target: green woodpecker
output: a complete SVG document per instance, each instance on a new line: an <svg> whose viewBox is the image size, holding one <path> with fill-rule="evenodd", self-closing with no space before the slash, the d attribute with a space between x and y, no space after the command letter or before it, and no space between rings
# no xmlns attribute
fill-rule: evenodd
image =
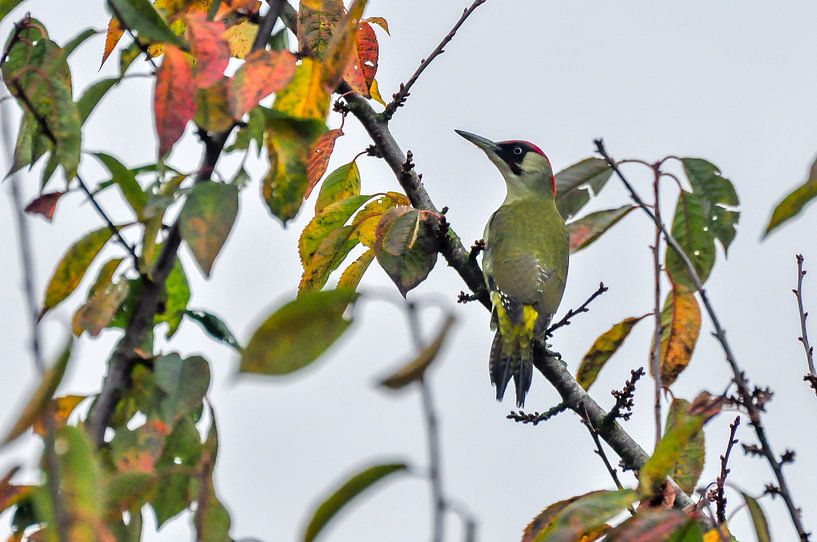
<svg viewBox="0 0 817 542"><path fill-rule="evenodd" d="M507 190L506 198L487 223L484 234L483 272L493 308L491 326L496 332L490 352L489 369L492 383L496 389L497 400L502 400L510 378L514 379L517 406L522 406L532 381L534 347L537 339L544 340L544 336L563 296L568 272L569 238L566 225L555 203L556 181L549 160L540 148L528 142L516 140L496 142L457 129L457 133L484 151L503 176Z"/></svg>

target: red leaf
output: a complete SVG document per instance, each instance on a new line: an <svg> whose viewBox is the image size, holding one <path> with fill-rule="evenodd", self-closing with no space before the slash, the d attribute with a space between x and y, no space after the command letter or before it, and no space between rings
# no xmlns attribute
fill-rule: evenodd
<svg viewBox="0 0 817 542"><path fill-rule="evenodd" d="M296 57L288 51L261 51L254 52L248 55L244 63L236 72L232 81L232 93L231 104L232 112L235 118L240 118L252 109L265 97L286 87L294 76L296 65Z"/></svg>
<svg viewBox="0 0 817 542"><path fill-rule="evenodd" d="M65 192L51 192L53 193L42 194L27 205L24 211L30 214L38 214L44 216L48 221L52 220L55 212L57 203L60 198Z"/></svg>
<svg viewBox="0 0 817 542"><path fill-rule="evenodd" d="M163 63L157 73L156 85L154 99L154 108L157 130L159 138L159 156L165 156L183 133L186 125L194 116L196 111L196 89L193 79L192 61L186 54L176 47L171 45L166 45Z"/></svg>
<svg viewBox="0 0 817 542"><path fill-rule="evenodd" d="M124 33L124 28L123 30L117 18L113 17L109 22L107 30L105 46L100 66L101 67L115 48Z"/></svg>
<svg viewBox="0 0 817 542"><path fill-rule="evenodd" d="M187 39L190 44L192 53L196 61L195 83L200 88L206 88L220 81L230 58L230 48L223 35L226 29L224 23L209 21L205 13L193 11L186 15L187 29Z"/></svg>
<svg viewBox="0 0 817 542"><path fill-rule="evenodd" d="M359 25L356 35L355 54L344 74L344 78L354 91L367 98L371 96L370 89L376 75L379 57L379 46L375 32L369 23L364 22Z"/></svg>
<svg viewBox="0 0 817 542"><path fill-rule="evenodd" d="M326 170L337 139L344 134L340 129L334 129L324 134L315 141L310 150L309 159L307 165L307 174L308 182L305 194L304 199L308 198L314 188L322 177Z"/></svg>

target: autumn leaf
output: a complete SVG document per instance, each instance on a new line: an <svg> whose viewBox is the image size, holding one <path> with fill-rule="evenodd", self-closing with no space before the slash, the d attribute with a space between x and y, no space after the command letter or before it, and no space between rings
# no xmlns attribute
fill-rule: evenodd
<svg viewBox="0 0 817 542"><path fill-rule="evenodd" d="M384 17L370 17L363 19L362 23L368 23L375 24L381 27L386 33L390 35L389 23Z"/></svg>
<svg viewBox="0 0 817 542"><path fill-rule="evenodd" d="M85 304L76 312L72 323L73 330L77 335L83 330L87 331L90 335L96 337L113 319L119 307L128 296L129 284L125 279L118 282L109 284L93 293Z"/></svg>
<svg viewBox="0 0 817 542"><path fill-rule="evenodd" d="M0 513L17 504L30 496L34 490L34 486L18 485L11 484L11 480L20 469L19 465L10 469L0 480Z"/></svg>
<svg viewBox="0 0 817 542"><path fill-rule="evenodd" d="M437 233L431 226L422 211L403 207L398 207L387 212L377 225L374 249L378 262L395 284L403 297L412 289L419 285L428 275L436 262L439 241Z"/></svg>
<svg viewBox="0 0 817 542"><path fill-rule="evenodd" d="M273 109L294 117L324 121L328 115L330 100L330 93L325 90L322 84L323 78L323 69L321 64L309 58L304 58L299 65L291 82L277 94Z"/></svg>
<svg viewBox="0 0 817 542"><path fill-rule="evenodd" d="M589 214L579 219L569 223L567 226L570 238L570 252L574 253L590 245L603 234L627 215L636 207L633 205L628 204L618 208L599 211Z"/></svg>
<svg viewBox="0 0 817 542"><path fill-rule="evenodd" d="M331 93L342 80L348 66L354 62L357 55L356 38L360 20L368 0L354 0L348 11L343 18L334 28L323 61L323 83L325 90Z"/></svg>
<svg viewBox="0 0 817 542"><path fill-rule="evenodd" d="M416 357L388 376L380 381L380 385L393 390L400 389L422 378L429 367L436 359L449 334L456 320L454 316L449 314L440 329L434 340L423 348Z"/></svg>
<svg viewBox="0 0 817 542"><path fill-rule="evenodd" d="M60 191L58 192L54 192L42 194L30 202L25 208L25 212L31 214L38 214L44 217L50 222L53 218L59 200L65 192Z"/></svg>
<svg viewBox="0 0 817 542"><path fill-rule="evenodd" d="M214 262L231 231L238 213L239 202L238 190L234 185L207 181L195 185L186 200L179 219L180 230L182 238L190 248L197 263L205 275L209 277Z"/></svg>
<svg viewBox="0 0 817 542"><path fill-rule="evenodd" d="M603 529L607 521L632 504L637 498L637 492L625 489L617 491L595 491L558 504L565 504L550 518L546 513L547 521L533 521L538 525L530 524L526 530L522 542L574 542L581 539L583 535Z"/></svg>
<svg viewBox="0 0 817 542"><path fill-rule="evenodd" d="M242 65L235 73L231 83L230 101L232 114L236 118L240 118L256 106L265 97L286 88L296 73L296 60L293 54L288 51L278 51L260 50L249 54Z"/></svg>
<svg viewBox="0 0 817 542"><path fill-rule="evenodd" d="M321 503L314 511L303 535L303 542L311 542L316 539L318 535L337 515L345 507L359 495L380 481L396 473L405 472L408 467L403 463L391 463L372 466L367 468L352 476L325 499Z"/></svg>
<svg viewBox="0 0 817 542"><path fill-rule="evenodd" d="M334 343L348 328L353 322L349 311L357 298L357 294L348 290L311 291L279 308L257 328L246 347L241 359L240 372L247 373L274 375L281 375L300 370L313 362Z"/></svg>
<svg viewBox="0 0 817 542"><path fill-rule="evenodd" d="M115 468L120 472L134 472L153 473L156 463L162 455L167 437L171 432L170 427L163 421L156 419L148 419L144 424L132 430L125 427L119 429L110 443L110 458Z"/></svg>
<svg viewBox="0 0 817 542"><path fill-rule="evenodd" d="M68 419L80 403L88 397L81 395L66 395L64 396L55 398L50 401L50 409L45 409L46 413L34 422L32 428L35 433L41 436L46 436L47 432L46 416L50 415L53 421L55 429L59 429L67 424Z"/></svg>
<svg viewBox="0 0 817 542"><path fill-rule="evenodd" d="M361 181L358 165L353 161L338 168L327 177L322 184L315 203L315 213L317 214L331 204L360 194Z"/></svg>
<svg viewBox="0 0 817 542"><path fill-rule="evenodd" d="M120 23L115 17L110 19L107 27L105 44L100 64L100 68L105 63L107 59L116 47L122 36L125 32Z"/></svg>
<svg viewBox="0 0 817 542"><path fill-rule="evenodd" d="M323 59L325 55L334 30L343 17L344 6L341 0L302 0L299 4L299 8L297 16L297 33L299 50L318 59Z"/></svg>
<svg viewBox="0 0 817 542"><path fill-rule="evenodd" d="M322 177L326 170L337 139L344 135L341 129L335 129L329 131L318 138L309 150L309 160L307 164L307 174L308 182L304 198L308 198L315 187Z"/></svg>
<svg viewBox="0 0 817 542"><path fill-rule="evenodd" d="M88 234L71 246L60 261L47 286L43 308L40 313L40 319L48 311L56 306L69 296L78 286L90 265L111 237L112 233L109 228L103 227Z"/></svg>
<svg viewBox="0 0 817 542"><path fill-rule="evenodd" d="M630 518L612 530L608 532L605 538L605 542L665 542L680 528L686 524L689 520L688 516L680 510L668 509L649 509L644 511L639 510L638 514Z"/></svg>
<svg viewBox="0 0 817 542"><path fill-rule="evenodd" d="M334 231L342 227L353 214L365 203L369 200L371 196L365 195L357 195L332 204L318 212L304 229L299 239L298 248L302 264L306 270L324 240Z"/></svg>
<svg viewBox="0 0 817 542"><path fill-rule="evenodd" d="M689 364L700 332L701 322L701 314L699 305L693 293L685 293L673 287L672 292L668 295L661 313L661 356L660 361L662 386L668 387L673 384L678 376Z"/></svg>
<svg viewBox="0 0 817 542"><path fill-rule="evenodd" d="M194 82L200 88L206 88L221 80L231 55L229 46L223 35L226 29L223 22L209 21L205 13L194 11L185 15L186 29L186 35L193 56L195 60L194 74Z"/></svg>
<svg viewBox="0 0 817 542"><path fill-rule="evenodd" d="M356 290L364 274L369 267L371 263L375 258L374 250L368 249L343 271L337 285L338 289L347 289Z"/></svg>
<svg viewBox="0 0 817 542"><path fill-rule="evenodd" d="M248 21L244 21L240 23L229 27L223 35L229 46L232 57L236 58L243 59L251 52L252 46L259 30L258 25Z"/></svg>
<svg viewBox="0 0 817 542"><path fill-rule="evenodd" d="M151 41L171 44L175 46L182 46L183 44L179 37L170 29L155 8L146 0L109 0L109 4L115 18L121 17L124 26L138 33L140 37Z"/></svg>
<svg viewBox="0 0 817 542"><path fill-rule="evenodd" d="M266 148L270 163L270 168L262 183L262 194L270 210L284 225L296 216L301 207L308 183L307 174L307 163L309 159L309 148L325 129L322 122L291 118L272 110L267 118L266 129Z"/></svg>
<svg viewBox="0 0 817 542"><path fill-rule="evenodd" d="M362 22L356 32L354 53L344 73L344 78L354 91L366 98L371 98L370 89L374 83L379 61L379 46L376 35L370 24Z"/></svg>
<svg viewBox="0 0 817 542"><path fill-rule="evenodd" d="M236 121L230 113L231 103L230 96L231 88L229 79L225 78L205 89L199 89L197 93L197 105L194 120L197 126L211 132L226 132Z"/></svg>
<svg viewBox="0 0 817 542"><path fill-rule="evenodd" d="M159 138L159 154L162 158L167 155L173 146L183 133L187 122L193 119L196 111L196 89L193 79L192 63L189 56L179 49L173 46L168 46L165 50L164 60L157 73L154 101L154 107L156 126Z"/></svg>
<svg viewBox="0 0 817 542"><path fill-rule="evenodd" d="M365 247L374 248L377 241L378 231L378 227L383 216L391 209L410 206L410 202L406 196L397 192L388 192L377 198L371 201L358 212L353 219L352 224L354 231L354 235ZM329 182L328 178L325 184Z"/></svg>
<svg viewBox="0 0 817 542"><path fill-rule="evenodd" d="M342 226L332 231L324 238L311 257L304 265L304 272L298 287L298 296L310 291L320 290L326 283L331 273L338 268L358 242L353 236L353 228L349 226Z"/></svg>
<svg viewBox="0 0 817 542"><path fill-rule="evenodd" d="M610 358L621 346L635 325L649 314L638 317L629 317L616 324L600 336L596 340L582 360L576 374L576 380L585 390L589 390L603 367Z"/></svg>

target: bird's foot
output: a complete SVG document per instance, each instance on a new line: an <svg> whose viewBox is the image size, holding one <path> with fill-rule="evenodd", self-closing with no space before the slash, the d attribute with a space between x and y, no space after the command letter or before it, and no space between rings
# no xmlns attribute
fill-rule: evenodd
<svg viewBox="0 0 817 542"><path fill-rule="evenodd" d="M457 299L457 303L463 304L478 300L479 296L475 294L467 294L462 290L458 295Z"/></svg>

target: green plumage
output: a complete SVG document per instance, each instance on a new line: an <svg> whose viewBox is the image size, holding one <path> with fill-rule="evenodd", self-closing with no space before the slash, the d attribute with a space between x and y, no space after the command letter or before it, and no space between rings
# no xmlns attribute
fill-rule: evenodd
<svg viewBox="0 0 817 542"><path fill-rule="evenodd" d="M492 216L485 230L485 249L483 259L483 272L494 303L492 325L498 330L491 350L490 367L492 381L496 388L498 401L502 399L506 387L512 376L515 381L517 404L522 406L532 378L533 345L536 338L543 336L562 299L568 271L569 237L564 221L558 211L553 196L531 194L506 202Z"/></svg>

